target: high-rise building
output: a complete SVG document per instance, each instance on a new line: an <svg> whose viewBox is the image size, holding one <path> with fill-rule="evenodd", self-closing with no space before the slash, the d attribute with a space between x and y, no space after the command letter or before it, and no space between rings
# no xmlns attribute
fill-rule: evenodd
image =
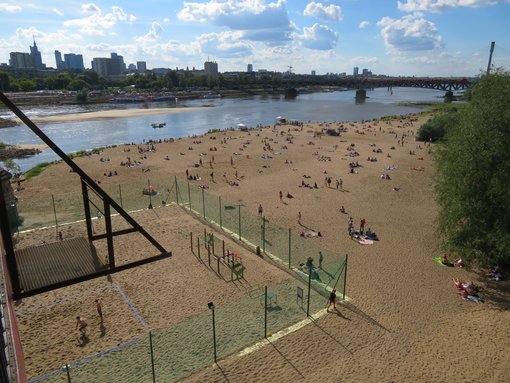
<svg viewBox="0 0 510 383"><path fill-rule="evenodd" d="M93 58L92 63L92 70L96 72L100 76L107 79L117 79L121 77L125 71L125 65L122 56L112 53L110 58Z"/></svg>
<svg viewBox="0 0 510 383"><path fill-rule="evenodd" d="M143 74L145 74L147 70L146 63L145 61L137 61L137 69L138 73Z"/></svg>
<svg viewBox="0 0 510 383"><path fill-rule="evenodd" d="M42 63L42 60L41 53L38 49L36 43L34 38L34 45L29 47L31 52L30 55L32 56L33 66L37 69L46 69L46 65Z"/></svg>
<svg viewBox="0 0 510 383"><path fill-rule="evenodd" d="M59 69L63 69L64 67L64 61L63 63L61 52L57 50L54 51L54 52L56 64L56 68Z"/></svg>
<svg viewBox="0 0 510 383"><path fill-rule="evenodd" d="M248 73L252 73L253 71L253 66L252 64L248 64L247 67L247 71Z"/></svg>
<svg viewBox="0 0 510 383"><path fill-rule="evenodd" d="M70 54L64 54L64 68L69 69L85 70L84 69L83 56L80 54L68 53Z"/></svg>
<svg viewBox="0 0 510 383"><path fill-rule="evenodd" d="M353 76L358 76L359 74L359 67L354 67L353 70Z"/></svg>
<svg viewBox="0 0 510 383"><path fill-rule="evenodd" d="M210 76L217 76L218 74L218 64L215 62L207 61L205 62L204 63L204 69L205 75Z"/></svg>
<svg viewBox="0 0 510 383"><path fill-rule="evenodd" d="M316 71L314 70L312 70L311 73L312 76L316 76Z"/></svg>
<svg viewBox="0 0 510 383"><path fill-rule="evenodd" d="M18 52L10 52L10 56L9 63L10 66L18 69L25 68L32 68L34 67L31 54L30 53Z"/></svg>

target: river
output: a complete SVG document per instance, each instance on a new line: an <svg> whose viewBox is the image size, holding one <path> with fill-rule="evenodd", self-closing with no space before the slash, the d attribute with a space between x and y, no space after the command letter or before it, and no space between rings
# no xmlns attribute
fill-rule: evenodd
<svg viewBox="0 0 510 383"><path fill-rule="evenodd" d="M416 107L398 105L403 102L443 102L444 91L413 88L394 88L392 93L383 87L367 92L368 97L364 103L356 103L354 99L354 91L341 91L303 94L294 99L286 99L282 96L265 95L239 98L227 98L178 101L176 107L210 106L206 109L179 113L113 119L97 121L85 121L39 124L40 128L66 153L110 145L134 142L139 143L151 139L176 138L202 134L211 129L223 129L236 126L239 122L254 128L257 124L270 125L274 124L276 116L283 116L290 120L309 121L353 121L366 120L391 115L399 115L418 112L423 109ZM118 108L156 108L169 107L168 103L160 103L120 105L106 104L87 106L67 106L33 107L21 108L30 117ZM15 127L0 129L0 142L11 144L41 144L40 139L24 124ZM59 159L49 148L30 158L15 160L24 172L39 163ZM166 127L159 129L152 128L151 123L166 122ZM10 117L10 113L0 112L0 117Z"/></svg>

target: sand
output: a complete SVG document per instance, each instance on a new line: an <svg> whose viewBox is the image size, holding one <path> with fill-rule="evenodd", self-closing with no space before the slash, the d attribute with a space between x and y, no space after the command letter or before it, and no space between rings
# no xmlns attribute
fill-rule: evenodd
<svg viewBox="0 0 510 383"><path fill-rule="evenodd" d="M184 179L186 170L202 179L192 184L207 186L209 192L239 204L256 215L260 203L268 220L299 233L305 227L321 232L323 237L311 239L319 247L340 254L349 254L347 293L350 301L339 306L339 314L331 313L259 350L242 356L236 353L186 378L185 382L339 382L502 382L510 380L510 317L507 282L488 282L481 275L467 270L440 266L432 258L442 255L433 225L438 212L433 192L434 167L430 150L413 139L416 128L429 117L424 116L415 121L406 119L384 122L306 124L303 128L288 126L243 132L229 131L155 145L157 150L138 155L137 146L119 146L95 155L74 160L106 189L114 191L118 184L146 184L147 180L171 180L175 175ZM114 275L113 279L131 298L149 328L161 329L204 312L204 301L219 300L226 304L243 298L248 290L235 288L202 269L187 248L189 228L201 224L182 212L159 218L164 225L154 222L155 211L143 211L138 219L179 256L161 262L160 268L142 267L130 273ZM27 362L31 378L63 364L62 359L78 359L144 334L145 330L129 312L117 290L110 288L104 279L24 300L17 310L21 312L59 298L104 288L104 297L112 314L107 318L130 318L122 328L109 322L106 339L95 337L84 347L76 347L73 317L78 312L94 318L94 307L87 301L71 300L39 314L18 314ZM54 194L65 199L79 188L77 177L63 163L44 169L41 175L23 183L24 189L17 193L21 207ZM250 284L283 283L289 276L265 260L246 253L245 258L257 263L249 267ZM362 246L347 236L347 219L353 216L355 228L363 216L381 240L372 245ZM477 304L464 301L455 293L452 281L453 276L472 281L481 287L487 303ZM184 281L164 276L174 268L198 273L195 278ZM127 241L122 253L127 260L139 254L142 244ZM39 320L61 323L63 340L52 326L38 326L36 335L32 326ZM316 134L327 128L345 128L340 138ZM208 288L200 302L193 293L195 282ZM128 156L142 162L141 166L127 167L119 166ZM42 242L33 234L20 242L19 246ZM292 194L295 198L279 200L279 191ZM348 163L357 161L361 165L351 174ZM34 340L35 336L50 340L51 347ZM344 190L336 189L335 180L342 178ZM299 187L303 181L320 188L314 189ZM331 187L325 186L325 177L332 177ZM403 132L407 134L403 146L399 145ZM104 176L110 171L117 171L119 176ZM300 211L302 216L302 226L296 221ZM225 288L232 290L228 298L223 293ZM165 307L164 301L172 301L172 308ZM388 174L391 180L381 179L381 174ZM237 182L239 186L232 186L224 180ZM348 214L338 212L343 204ZM50 228L48 240L56 235ZM360 156L349 157L355 150ZM30 217L34 222L41 217Z"/></svg>
<svg viewBox="0 0 510 383"><path fill-rule="evenodd" d="M120 118L125 118L139 116L156 115L167 114L206 109L202 107L190 107L184 108L166 108L144 109L137 109L127 110L123 109L119 110L108 110L92 112L76 113L71 114L47 116L35 118L32 120L36 123L49 123L58 122L81 121L87 121Z"/></svg>

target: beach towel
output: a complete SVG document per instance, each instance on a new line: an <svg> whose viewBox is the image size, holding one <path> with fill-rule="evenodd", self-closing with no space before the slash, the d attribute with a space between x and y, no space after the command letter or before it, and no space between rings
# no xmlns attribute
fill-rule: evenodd
<svg viewBox="0 0 510 383"><path fill-rule="evenodd" d="M446 264L441 261L441 257L435 257L434 256L433 261L443 266L451 267L455 266L451 263L446 263Z"/></svg>
<svg viewBox="0 0 510 383"><path fill-rule="evenodd" d="M365 239L357 239L357 241L359 244L366 245L371 245L375 242L373 240Z"/></svg>
<svg viewBox="0 0 510 383"><path fill-rule="evenodd" d="M397 169L397 168L392 166L390 167L385 167L384 170L387 171L392 171Z"/></svg>

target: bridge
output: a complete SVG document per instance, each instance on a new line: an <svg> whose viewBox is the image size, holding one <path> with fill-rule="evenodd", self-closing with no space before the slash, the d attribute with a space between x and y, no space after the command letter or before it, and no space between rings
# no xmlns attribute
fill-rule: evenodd
<svg viewBox="0 0 510 383"><path fill-rule="evenodd" d="M366 89L381 87L385 87L389 88L396 87L413 87L440 90L445 91L445 100L453 100L453 91L464 90L471 86L474 82L473 79L463 78L451 78L407 77L390 77L386 78L374 77L358 77L356 83L356 98L362 100L366 98Z"/></svg>

